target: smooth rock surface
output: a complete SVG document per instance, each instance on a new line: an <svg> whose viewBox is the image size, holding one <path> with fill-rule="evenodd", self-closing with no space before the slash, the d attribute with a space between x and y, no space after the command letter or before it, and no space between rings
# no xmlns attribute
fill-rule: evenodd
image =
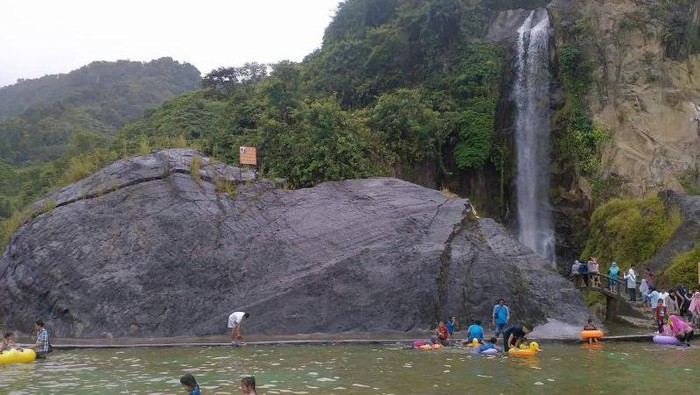
<svg viewBox="0 0 700 395"><path fill-rule="evenodd" d="M271 181L254 181L255 173L213 163L190 150L167 150L115 163L92 176L47 197L36 208L45 211L19 228L0 261L0 301L7 330L26 330L36 318L45 320L53 335L65 337L136 337L226 334L226 317L238 309L252 313L244 332L273 334L405 331L432 327L437 319L457 314L462 325L473 318L489 322L491 308L499 296L508 299L513 320L543 323L550 319L579 326L588 317L579 292L491 219L477 219L467 199L447 199L443 193L391 178L382 178L323 183L317 187L292 191L277 188ZM217 192L223 181L228 180L228 193ZM200 171L189 171L195 157Z"/></svg>

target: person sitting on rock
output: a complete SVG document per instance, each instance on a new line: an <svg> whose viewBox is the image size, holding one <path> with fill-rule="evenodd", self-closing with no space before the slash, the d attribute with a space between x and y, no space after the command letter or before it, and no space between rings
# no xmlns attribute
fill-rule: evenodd
<svg viewBox="0 0 700 395"><path fill-rule="evenodd" d="M518 348L524 340L526 335L532 331L531 327L528 325L514 325L504 332L504 352L507 352L509 348Z"/></svg>
<svg viewBox="0 0 700 395"><path fill-rule="evenodd" d="M433 343L438 343L444 346L448 346L449 333L445 324L443 321L439 321L438 325L435 330L434 335L431 339Z"/></svg>
<svg viewBox="0 0 700 395"><path fill-rule="evenodd" d="M477 339L479 343L483 343L483 339L484 335L483 333L483 329L481 325L481 321L475 320L472 325L468 328L467 333L467 342L471 344L474 339Z"/></svg>
<svg viewBox="0 0 700 395"><path fill-rule="evenodd" d="M584 326L583 330L596 330L598 329L595 325L593 321L594 320L590 318L587 320L587 324ZM598 343L598 339L589 337L588 339L588 343Z"/></svg>

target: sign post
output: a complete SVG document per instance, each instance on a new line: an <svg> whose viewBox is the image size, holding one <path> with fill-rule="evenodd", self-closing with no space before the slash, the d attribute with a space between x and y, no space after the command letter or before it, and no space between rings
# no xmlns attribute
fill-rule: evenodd
<svg viewBox="0 0 700 395"><path fill-rule="evenodd" d="M239 146L239 164L244 165L257 166L257 160L256 147L248 146Z"/></svg>

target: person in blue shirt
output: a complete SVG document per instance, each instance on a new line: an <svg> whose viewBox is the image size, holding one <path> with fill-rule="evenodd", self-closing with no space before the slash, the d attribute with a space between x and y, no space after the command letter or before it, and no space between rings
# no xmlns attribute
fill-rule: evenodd
<svg viewBox="0 0 700 395"><path fill-rule="evenodd" d="M497 303L493 308L492 315L492 322L495 328L495 336L498 337L504 332L507 325L509 321L509 309L505 302L504 298L500 298Z"/></svg>
<svg viewBox="0 0 700 395"><path fill-rule="evenodd" d="M200 389L198 384L196 380L192 374L186 374L180 378L180 382L182 385L184 390L188 392L188 395L201 395Z"/></svg>
<svg viewBox="0 0 700 395"><path fill-rule="evenodd" d="M447 325L448 333L453 336L455 329L456 322L456 318L457 317L453 316L447 321Z"/></svg>
<svg viewBox="0 0 700 395"><path fill-rule="evenodd" d="M496 337L492 337L482 345L480 347L479 352L482 353L490 349L495 349L493 350L499 351L496 345L497 343L497 339Z"/></svg>
<svg viewBox="0 0 700 395"><path fill-rule="evenodd" d="M470 343L475 339L477 339L481 344L483 341L483 328L481 327L481 323L479 320L475 320L472 325L468 328L467 333L467 342Z"/></svg>

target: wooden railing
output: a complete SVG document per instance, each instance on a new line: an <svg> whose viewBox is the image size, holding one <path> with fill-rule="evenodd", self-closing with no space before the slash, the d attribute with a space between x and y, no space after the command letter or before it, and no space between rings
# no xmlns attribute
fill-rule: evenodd
<svg viewBox="0 0 700 395"><path fill-rule="evenodd" d="M578 281L579 283L575 285L579 288L583 288L591 290L595 290L604 294L609 297L627 299L627 292L626 281L623 276L619 276L615 281L608 276L603 274L593 274L589 273L586 275L572 276L574 281ZM594 276L598 275L599 280L595 282L601 286L594 285Z"/></svg>

